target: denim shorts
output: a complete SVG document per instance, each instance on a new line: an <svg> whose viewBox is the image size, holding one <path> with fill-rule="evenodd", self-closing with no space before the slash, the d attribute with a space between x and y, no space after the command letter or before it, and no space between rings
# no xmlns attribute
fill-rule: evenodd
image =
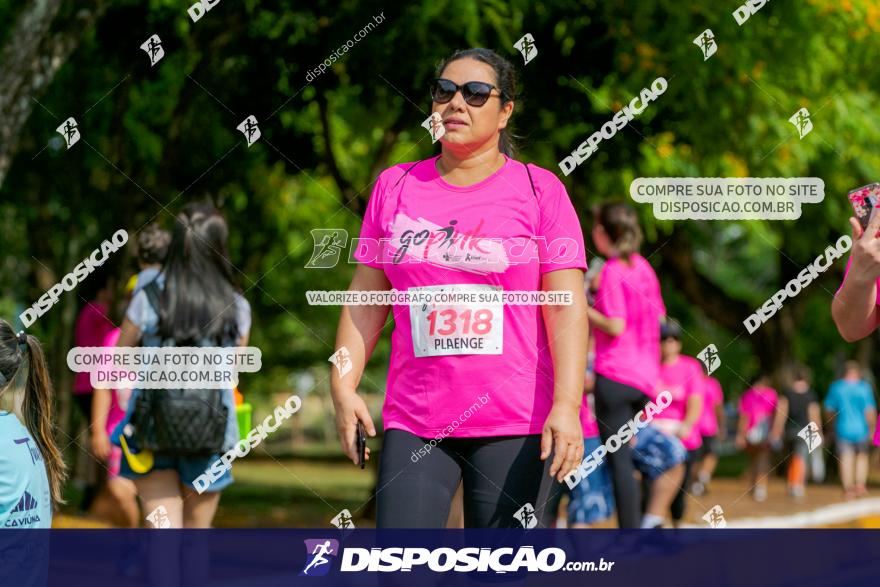
<svg viewBox="0 0 880 587"><path fill-rule="evenodd" d="M607 461L603 460L595 470L579 482L570 492L570 500L568 506L568 521L569 525L577 523L584 524L592 524L610 518L614 510L614 498L612 482ZM584 438L584 454L588 455L601 445L601 439L598 437Z"/></svg>
<svg viewBox="0 0 880 587"><path fill-rule="evenodd" d="M636 469L649 480L653 480L669 469L687 460L688 453L678 438L663 433L653 426L649 424L635 435L636 446L632 449L633 461Z"/></svg>
<svg viewBox="0 0 880 587"><path fill-rule="evenodd" d="M836 451L839 456L847 453L854 452L857 454L868 452L869 442L867 438L861 441L849 441L838 438L836 441Z"/></svg>
<svg viewBox="0 0 880 587"><path fill-rule="evenodd" d="M153 468L145 474L139 474L132 471L124 454L122 455L120 470L119 476L126 478L136 480L159 470L177 470L181 482L195 489L194 480L210 469L211 465L220 458L219 454L208 457L178 457L170 455L155 455ZM218 492L229 486L234 481L230 469L226 469L221 477L212 483L204 492Z"/></svg>

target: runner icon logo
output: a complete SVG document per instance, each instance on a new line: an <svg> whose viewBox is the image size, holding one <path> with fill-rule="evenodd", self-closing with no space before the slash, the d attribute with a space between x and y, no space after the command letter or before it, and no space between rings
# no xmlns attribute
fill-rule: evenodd
<svg viewBox="0 0 880 587"><path fill-rule="evenodd" d="M348 232L344 229L312 229L311 233L314 243L312 256L305 266L306 269L319 268L333 268L338 264L342 251L346 247L348 239Z"/></svg>
<svg viewBox="0 0 880 587"><path fill-rule="evenodd" d="M160 505L145 518L157 529L167 529L172 527L170 518L164 505Z"/></svg>
<svg viewBox="0 0 880 587"><path fill-rule="evenodd" d="M330 362L338 368L340 377L344 377L352 368L352 363L350 359L350 355L347 347L343 346L332 355L328 360Z"/></svg>
<svg viewBox="0 0 880 587"><path fill-rule="evenodd" d="M322 576L327 575L331 567L332 559L339 555L339 544L337 540L331 539L304 539L307 556L306 563L299 576Z"/></svg>
<svg viewBox="0 0 880 587"><path fill-rule="evenodd" d="M261 132L257 125L257 120L254 115L250 115L235 128L243 133L247 141L247 146L249 147L261 137Z"/></svg>
<svg viewBox="0 0 880 587"><path fill-rule="evenodd" d="M523 37L518 40L513 46L521 53L524 59L524 65L529 63L538 53L538 51L535 45L533 36L527 32Z"/></svg>
<svg viewBox="0 0 880 587"><path fill-rule="evenodd" d="M721 364L721 363L718 351L714 344L710 344L702 350L696 357L705 365L707 376L712 374Z"/></svg>
<svg viewBox="0 0 880 587"><path fill-rule="evenodd" d="M334 526L341 529L351 529L355 528L351 514L348 509L344 509L332 519L330 523Z"/></svg>
<svg viewBox="0 0 880 587"><path fill-rule="evenodd" d="M161 44L161 40L158 35L154 34L145 42L139 47L146 52L150 59L151 67L163 58L164 54L164 50Z"/></svg>
<svg viewBox="0 0 880 587"><path fill-rule="evenodd" d="M711 528L726 528L726 521L723 514L723 511L720 505L715 505L701 518L709 524Z"/></svg>
<svg viewBox="0 0 880 587"><path fill-rule="evenodd" d="M537 517L534 515L535 511L533 507L530 503L527 503L519 509L513 516L521 524L523 528L528 529L534 528L537 524Z"/></svg>
<svg viewBox="0 0 880 587"><path fill-rule="evenodd" d="M713 55L717 52L717 44L715 40L714 34L711 29L707 29L692 41L701 49L704 57L704 61L708 60Z"/></svg>
<svg viewBox="0 0 880 587"><path fill-rule="evenodd" d="M806 443L808 448L808 452L811 453L817 448L821 446L823 441L821 435L818 430L818 425L814 422L810 421L798 434Z"/></svg>
<svg viewBox="0 0 880 587"><path fill-rule="evenodd" d="M428 130L432 138L432 144L434 143L445 135L445 128L442 123L442 116L437 112L435 112L420 125Z"/></svg>
<svg viewBox="0 0 880 587"><path fill-rule="evenodd" d="M64 138L67 148L68 149L74 145L80 138L80 133L78 129L77 123L73 117L70 117L64 121L56 130Z"/></svg>
<svg viewBox="0 0 880 587"><path fill-rule="evenodd" d="M801 108L788 120L795 126L798 131L800 139L803 139L813 128L809 111L805 108Z"/></svg>

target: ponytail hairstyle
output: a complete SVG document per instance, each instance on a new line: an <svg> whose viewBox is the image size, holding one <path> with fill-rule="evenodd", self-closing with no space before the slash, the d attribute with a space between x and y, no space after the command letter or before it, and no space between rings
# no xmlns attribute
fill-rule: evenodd
<svg viewBox="0 0 880 587"><path fill-rule="evenodd" d="M633 254L637 253L641 245L643 236L635 210L627 204L622 202L604 203L599 209L597 216L597 221L603 228L620 256L626 260Z"/></svg>
<svg viewBox="0 0 880 587"><path fill-rule="evenodd" d="M165 284L161 299L160 318L161 335L173 338L178 344L196 343L203 338L237 340L236 299L237 288L234 283L228 252L228 227L222 215L210 203L192 203L185 206L176 218L164 268Z"/></svg>
<svg viewBox="0 0 880 587"><path fill-rule="evenodd" d="M496 85L501 94L499 102L502 107L518 97L517 90L517 78L516 71L511 62L489 49L483 48L474 48L458 51L441 62L436 71L435 77L440 77L448 64L459 59L470 58L487 64L494 69L496 79ZM516 143L516 137L510 129L511 125L509 118L507 126L500 131L499 142L499 151L511 158L515 158L519 148Z"/></svg>
<svg viewBox="0 0 880 587"><path fill-rule="evenodd" d="M22 406L22 412L25 427L34 439L44 462L50 486L52 499L55 504L63 504L62 494L67 471L60 452L53 437L53 424L54 396L43 350L37 338L27 334L16 335L12 327L7 321L0 319L0 392L14 381L27 357L27 376Z"/></svg>

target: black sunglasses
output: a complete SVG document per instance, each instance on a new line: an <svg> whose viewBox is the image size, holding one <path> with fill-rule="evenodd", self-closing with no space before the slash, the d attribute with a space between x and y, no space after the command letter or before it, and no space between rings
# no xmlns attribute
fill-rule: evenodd
<svg viewBox="0 0 880 587"><path fill-rule="evenodd" d="M467 104L472 106L479 107L485 104L491 96L492 89L499 90L499 97L505 94L493 85L484 82L474 81L464 83L460 86L450 80L443 78L435 78L430 85L430 91L433 101L439 104L445 104L452 100L457 91L461 90L462 96Z"/></svg>

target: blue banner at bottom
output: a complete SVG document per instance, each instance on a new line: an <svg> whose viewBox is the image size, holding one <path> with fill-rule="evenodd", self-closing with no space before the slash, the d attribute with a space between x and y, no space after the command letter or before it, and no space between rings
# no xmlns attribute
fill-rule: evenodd
<svg viewBox="0 0 880 587"><path fill-rule="evenodd" d="M253 586L266 587L299 585L368 586L388 585L427 586L489 585L620 586L643 585L647 587L772 586L876 585L880 576L880 532L869 530L742 530L736 529L670 530L456 530L218 529L212 530L0 530L0 585L5 587L56 586Z"/></svg>

